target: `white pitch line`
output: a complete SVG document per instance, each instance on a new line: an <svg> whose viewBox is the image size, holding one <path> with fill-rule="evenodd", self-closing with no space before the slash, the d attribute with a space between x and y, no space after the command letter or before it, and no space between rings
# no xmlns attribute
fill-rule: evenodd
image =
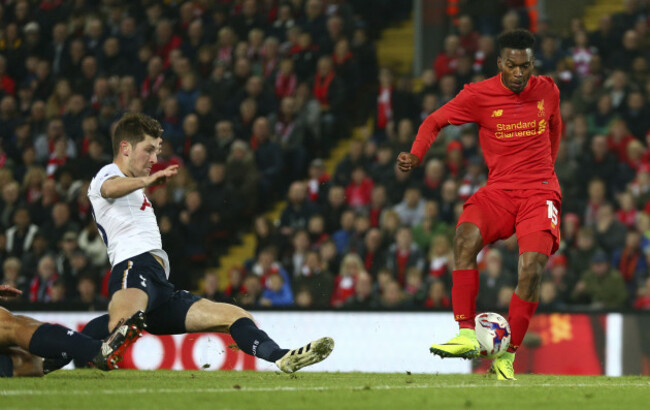
<svg viewBox="0 0 650 410"><path fill-rule="evenodd" d="M383 385L363 387L296 387L286 386L269 388L265 387L259 388L253 387L227 388L167 389L143 388L139 389L99 390L56 390L52 391L36 390L0 390L0 396L13 396L36 395L44 396L55 395L93 395L102 394L107 395L122 394L166 394L189 393L226 393L249 392L269 392L282 391L291 392L314 391L338 391L342 390L355 391L426 389L442 388L449 389L482 388L488 388L503 387L508 388L537 387L553 387L564 388L587 387L645 387L650 388L650 381L646 383L596 383L556 384L548 383L526 384L505 383L483 384L408 384L399 386L389 385Z"/></svg>

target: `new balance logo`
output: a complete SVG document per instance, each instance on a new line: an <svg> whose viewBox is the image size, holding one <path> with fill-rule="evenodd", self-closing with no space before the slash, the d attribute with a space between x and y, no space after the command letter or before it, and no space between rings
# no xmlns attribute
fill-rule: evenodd
<svg viewBox="0 0 650 410"><path fill-rule="evenodd" d="M146 279L141 275L139 275L140 279L141 279L141 283L142 287L146 287L147 286L146 281Z"/></svg>
<svg viewBox="0 0 650 410"><path fill-rule="evenodd" d="M494 110L491 116L492 117L501 117L503 114L503 109L497 109L499 110Z"/></svg>
<svg viewBox="0 0 650 410"><path fill-rule="evenodd" d="M74 333L74 331L70 330L68 330L67 333L68 336L72 336Z"/></svg>

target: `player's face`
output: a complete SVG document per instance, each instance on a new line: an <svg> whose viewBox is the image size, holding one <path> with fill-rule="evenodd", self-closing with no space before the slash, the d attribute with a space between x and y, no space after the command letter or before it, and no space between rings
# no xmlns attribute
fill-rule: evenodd
<svg viewBox="0 0 650 410"><path fill-rule="evenodd" d="M161 138L156 138L146 135L144 140L136 144L130 156L129 167L131 174L135 177L150 176L151 169L154 164L157 163L157 155L159 154L162 140Z"/></svg>
<svg viewBox="0 0 650 410"><path fill-rule="evenodd" d="M505 48L499 57L497 63L502 74L502 82L506 87L515 93L519 93L524 90L531 75L534 67L534 59L532 49L519 49Z"/></svg>

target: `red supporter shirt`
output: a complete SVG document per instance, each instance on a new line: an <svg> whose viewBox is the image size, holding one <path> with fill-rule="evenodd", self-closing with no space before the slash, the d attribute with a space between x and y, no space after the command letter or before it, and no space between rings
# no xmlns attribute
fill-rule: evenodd
<svg viewBox="0 0 650 410"><path fill-rule="evenodd" d="M559 90L551 78L544 76L531 76L525 89L517 95L502 84L500 73L498 75L483 81L466 85L456 97L427 117L420 127L411 151L421 160L441 129L448 124L457 125L468 123L477 123L479 127L479 140L489 172L487 184L502 189L537 189L552 190L560 193L560 187L554 169L554 165L559 146L562 125L559 106Z"/></svg>

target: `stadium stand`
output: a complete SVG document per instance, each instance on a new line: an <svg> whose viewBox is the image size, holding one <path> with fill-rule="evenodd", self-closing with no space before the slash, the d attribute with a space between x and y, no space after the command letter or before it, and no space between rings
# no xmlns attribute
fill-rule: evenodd
<svg viewBox="0 0 650 410"><path fill-rule="evenodd" d="M182 172L170 183L149 192L173 268L171 280L180 288L199 289L204 296L252 307L278 307L356 309L450 309L453 229L464 201L486 182L487 174L473 126L446 128L429 152L423 167L408 175L394 169L396 153L409 150L420 122L435 109L450 100L464 85L496 74L494 37L505 28L536 28L536 72L553 77L561 91L564 135L556 167L563 191L561 250L549 261L542 285L542 309L650 309L650 136L649 3L630 1L626 10L572 20L569 27L557 27L528 13L528 1L496 1L495 15L475 16L459 1L451 18L455 23L444 41L444 49L418 79L408 74L408 65L387 63L384 51L377 52L382 30L408 18L410 10L397 0L190 1L180 2L126 1L73 2L22 0L0 6L0 278L25 291L22 307L45 302L47 310L73 306L94 310L104 310L108 262L85 195L90 177L111 158L110 125L125 111L142 111L160 120L166 134L158 168L182 163ZM482 251L479 307L486 310L507 307L516 279L517 242L512 237ZM243 243L255 256L236 265L224 257L231 245ZM327 156L346 151L335 165ZM221 276L213 269L226 259ZM370 131L359 131L370 118Z"/></svg>

